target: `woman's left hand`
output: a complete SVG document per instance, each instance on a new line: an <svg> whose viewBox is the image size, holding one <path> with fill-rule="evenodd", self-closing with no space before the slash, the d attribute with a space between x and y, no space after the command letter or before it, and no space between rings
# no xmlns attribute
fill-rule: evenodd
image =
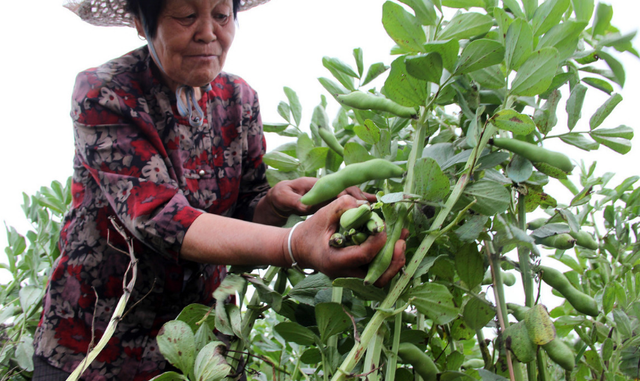
<svg viewBox="0 0 640 381"><path fill-rule="evenodd" d="M320 204L311 206L305 205L300 202L301 197L311 189L318 179L311 177L302 177L294 180L287 180L279 182L271 189L270 189L265 197L267 203L271 205L274 213L281 217L288 216L294 214L302 216L312 214L320 209L330 203L333 199ZM357 186L353 186L346 189L337 196L349 195L357 199L372 202L376 201L376 195L363 192Z"/></svg>

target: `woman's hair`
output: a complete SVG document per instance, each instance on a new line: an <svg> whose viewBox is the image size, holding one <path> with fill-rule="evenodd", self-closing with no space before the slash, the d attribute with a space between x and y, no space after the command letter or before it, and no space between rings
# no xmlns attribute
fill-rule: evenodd
<svg viewBox="0 0 640 381"><path fill-rule="evenodd" d="M165 4L165 0L126 0L126 11L135 17L145 22L149 34L148 38L155 38L157 30L159 16ZM233 10L234 20L236 20L238 10L240 6L240 0L233 0Z"/></svg>

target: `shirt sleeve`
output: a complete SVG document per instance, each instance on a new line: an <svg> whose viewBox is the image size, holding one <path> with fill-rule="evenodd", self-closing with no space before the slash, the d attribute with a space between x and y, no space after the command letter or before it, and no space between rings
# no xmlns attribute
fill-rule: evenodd
<svg viewBox="0 0 640 381"><path fill-rule="evenodd" d="M106 86L93 72L84 72L78 76L73 97L73 109L75 148L78 159L91 175L120 221L134 237L161 254L177 260L186 231L202 211L192 207L180 189L170 165L166 150L152 120L145 110L147 106L141 94L136 94L132 86L127 93L119 87Z"/></svg>
<svg viewBox="0 0 640 381"><path fill-rule="evenodd" d="M269 189L269 185L266 176L266 165L262 159L266 151L266 141L263 130L258 97L254 90L247 86L247 88L251 93L249 100L243 107L243 117L244 133L246 133L246 149L243 155L243 175L240 184L239 196L233 217L249 221L252 221L256 206L261 198L264 197Z"/></svg>

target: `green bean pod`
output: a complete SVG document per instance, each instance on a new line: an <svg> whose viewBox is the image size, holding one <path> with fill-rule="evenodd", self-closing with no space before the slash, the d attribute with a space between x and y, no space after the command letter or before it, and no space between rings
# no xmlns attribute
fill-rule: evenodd
<svg viewBox="0 0 640 381"><path fill-rule="evenodd" d="M318 129L318 133L322 139L327 145L331 149L335 152L342 157L344 157L344 149L342 145L338 141L336 137L332 132L325 128L319 127Z"/></svg>
<svg viewBox="0 0 640 381"><path fill-rule="evenodd" d="M559 152L551 151L539 146L521 140L506 138L497 138L497 137L492 140L492 144L499 147L519 155L529 160L534 163L539 162L551 165L567 173L571 172L573 168L571 161L567 156Z"/></svg>
<svg viewBox="0 0 640 381"><path fill-rule="evenodd" d="M344 212L343 213L340 218L340 225L343 229L348 230L353 229L357 229L364 225L369 219L372 213L371 206L368 204L363 204L358 207L349 209Z"/></svg>
<svg viewBox="0 0 640 381"><path fill-rule="evenodd" d="M384 97L374 95L374 94L359 91L355 91L348 94L341 94L337 96L338 102L349 107L362 110L369 110L389 112L390 113L397 116L406 118L417 119L418 115L416 108L403 106Z"/></svg>
<svg viewBox="0 0 640 381"><path fill-rule="evenodd" d="M599 247L598 244L590 234L585 231L580 230L576 233L570 233L576 240L576 244L580 246L585 247L592 250L598 250Z"/></svg>
<svg viewBox="0 0 640 381"><path fill-rule="evenodd" d="M398 355L404 363L408 363L413 366L414 371L421 376L424 381L433 381L437 380L438 368L430 357L415 345L407 342L401 342L398 348Z"/></svg>
<svg viewBox="0 0 640 381"><path fill-rule="evenodd" d="M353 244L358 245L364 243L369 236L367 233L362 232L358 232L350 237Z"/></svg>
<svg viewBox="0 0 640 381"><path fill-rule="evenodd" d="M568 345L558 338L555 338L550 342L542 346L542 347L548 355L550 359L559 365L559 366L568 371L572 371L575 366L575 356L573 352Z"/></svg>
<svg viewBox="0 0 640 381"><path fill-rule="evenodd" d="M366 285L375 283L388 268L393 258L395 243L400 239L404 223L404 221L407 211L405 208L400 208L398 215L398 220L393 225L391 233L387 235L387 239L383 248L376 256L369 265L367 274L364 279L364 284Z"/></svg>
<svg viewBox="0 0 640 381"><path fill-rule="evenodd" d="M383 219L376 213L372 213L369 219L366 224L367 230L373 234L376 234L383 231L385 227L385 224Z"/></svg>
<svg viewBox="0 0 640 381"><path fill-rule="evenodd" d="M544 245L550 247L562 250L567 250L572 249L576 242L576 239L572 237L569 233L560 233L562 234L557 234L540 239L536 239L536 243Z"/></svg>
<svg viewBox="0 0 640 381"><path fill-rule="evenodd" d="M530 309L529 307L518 305L520 304L510 303L506 303L506 305L510 313L519 321L524 321L525 318Z"/></svg>
<svg viewBox="0 0 640 381"><path fill-rule="evenodd" d="M558 292L579 312L595 317L599 315L599 310L596 301L590 296L574 288L564 274L556 269L544 266L540 266L539 269L542 270L542 280Z"/></svg>
<svg viewBox="0 0 640 381"><path fill-rule="evenodd" d="M400 177L404 174L404 170L399 166L383 159L372 159L364 162L348 165L339 171L325 176L317 180L312 189L301 198L301 202L306 205L315 205L331 199L335 197L348 187L361 184L373 180L381 180L396 177Z"/></svg>
<svg viewBox="0 0 640 381"><path fill-rule="evenodd" d="M330 237L329 244L329 245L336 248L340 248L345 247L346 243L346 239L345 239L344 235L338 232L339 233L335 233Z"/></svg>

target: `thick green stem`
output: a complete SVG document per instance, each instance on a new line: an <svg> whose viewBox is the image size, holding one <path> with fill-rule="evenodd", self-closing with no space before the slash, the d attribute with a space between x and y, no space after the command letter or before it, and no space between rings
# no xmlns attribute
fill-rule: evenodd
<svg viewBox="0 0 640 381"><path fill-rule="evenodd" d="M525 305L528 307L533 307L534 301L534 285L529 256L530 253L528 248L522 245L518 247L519 268L520 267L523 286L525 293ZM526 195L520 193L519 195L517 207L518 215L518 227L525 232L526 228ZM527 373L529 381L537 381L536 362L533 361L527 364Z"/></svg>
<svg viewBox="0 0 640 381"><path fill-rule="evenodd" d="M385 377L385 381L394 381L397 364L397 352L399 347L402 324L402 313L395 315L394 322L393 342L392 343L391 353L388 354L388 360L386 366Z"/></svg>
<svg viewBox="0 0 640 381"><path fill-rule="evenodd" d="M256 291L247 305L247 309L243 317L241 333L242 333L242 338L232 343L230 350L231 353L237 353L242 352L245 348L245 344L244 339L249 340L250 334L253 328L255 322L263 312L263 308L259 308L261 304L260 297ZM267 269L262 281L266 284L270 284L280 269L279 267L272 266ZM229 363L233 369L237 368L240 359L232 358Z"/></svg>

